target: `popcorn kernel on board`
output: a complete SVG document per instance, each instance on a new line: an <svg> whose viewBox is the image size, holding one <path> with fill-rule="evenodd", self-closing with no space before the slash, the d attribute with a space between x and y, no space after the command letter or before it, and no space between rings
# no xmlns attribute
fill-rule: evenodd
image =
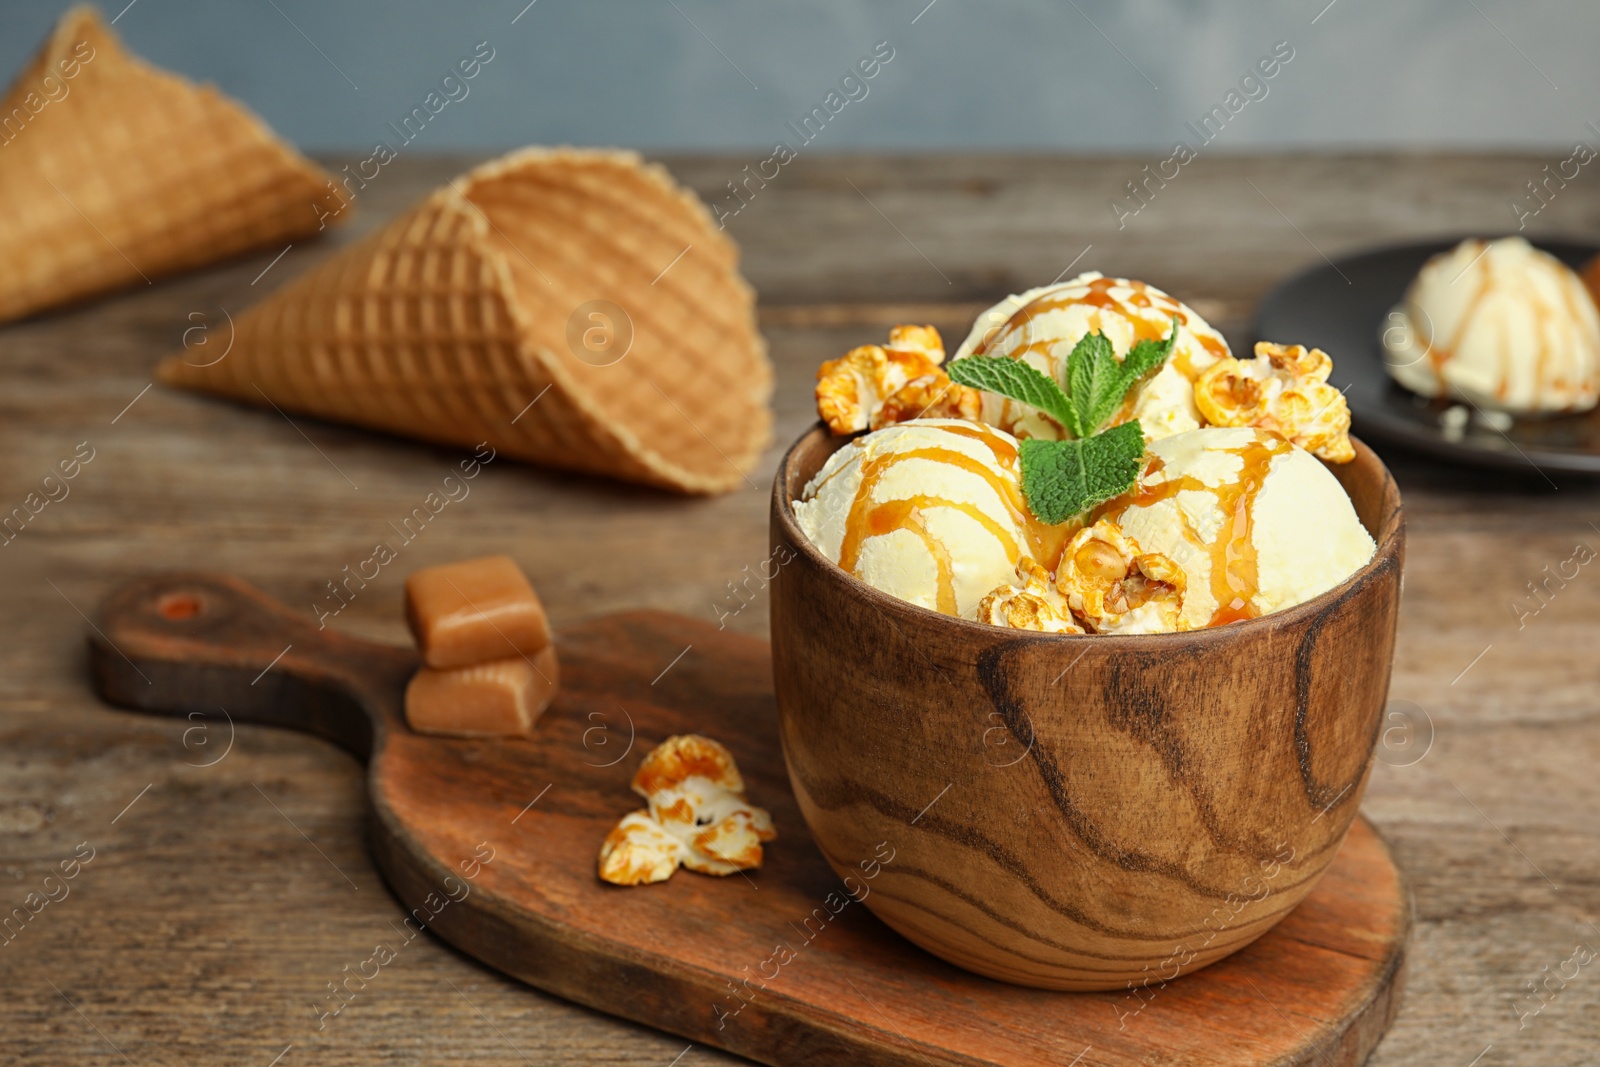
<svg viewBox="0 0 1600 1067"><path fill-rule="evenodd" d="M406 689L405 712L408 725L418 733L457 736L499 736L527 734L555 696L559 680L559 666L554 646L548 646L531 659L519 655L464 667L441 670L423 667L412 678Z"/></svg>
<svg viewBox="0 0 1600 1067"><path fill-rule="evenodd" d="M529 582L511 557L498 555L427 568L411 573L406 580L406 617L427 667L438 669L456 668L510 657L535 655L550 644L551 633L544 609Z"/></svg>

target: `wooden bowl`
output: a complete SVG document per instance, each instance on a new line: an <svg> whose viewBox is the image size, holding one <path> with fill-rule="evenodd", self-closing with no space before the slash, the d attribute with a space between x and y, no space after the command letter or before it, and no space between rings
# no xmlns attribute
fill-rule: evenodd
<svg viewBox="0 0 1600 1067"><path fill-rule="evenodd" d="M1213 963L1260 937L1305 897L1335 855L1360 806L1387 697L1400 589L1404 534L1399 492L1381 460L1359 441L1354 462L1333 469L1378 546L1374 558L1346 582L1309 602L1246 622L1179 634L1124 636L1045 635L947 617L879 592L843 571L813 547L798 526L790 503L842 442L818 426L796 441L781 463L772 498L772 646L782 745L798 804L820 849L841 877L884 861L864 902L881 920L929 952L983 976L1049 989L1096 990L1154 985Z"/></svg>

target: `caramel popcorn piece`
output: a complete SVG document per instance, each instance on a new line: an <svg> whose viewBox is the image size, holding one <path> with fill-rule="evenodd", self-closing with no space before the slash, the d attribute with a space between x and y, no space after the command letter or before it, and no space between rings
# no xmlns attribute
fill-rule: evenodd
<svg viewBox="0 0 1600 1067"><path fill-rule="evenodd" d="M1247 362L1223 357L1199 376L1194 385L1196 406L1209 424L1226 427L1256 427L1276 432L1331 463L1347 463L1355 457L1349 438L1351 416L1344 395L1326 383L1333 363L1322 350L1260 342L1255 345L1255 360Z"/></svg>
<svg viewBox="0 0 1600 1067"><path fill-rule="evenodd" d="M945 354L941 335L933 326L899 325L891 328L887 348L896 351L918 352L927 357L930 362L936 365L942 364Z"/></svg>
<svg viewBox="0 0 1600 1067"><path fill-rule="evenodd" d="M919 418L948 418L979 421L982 407L982 395L980 391L953 381L941 370L936 368L933 372L913 379L887 398L870 421L870 429L877 430L886 426Z"/></svg>
<svg viewBox="0 0 1600 1067"><path fill-rule="evenodd" d="M977 618L992 625L1050 633L1084 634L1085 630L1073 617L1068 601L1055 587L1050 573L1031 558L1025 556L1018 562L1016 570L1020 585L1003 585L990 592L979 604Z"/></svg>
<svg viewBox="0 0 1600 1067"><path fill-rule="evenodd" d="M687 853L681 861L683 866L696 872L715 875L726 875L760 866L763 859L762 842L776 836L766 811L749 806L743 799L724 795L698 811L699 818L711 818L711 824L703 829L695 829L693 823L684 823L683 830L689 837ZM662 820L669 833L676 833L668 815Z"/></svg>
<svg viewBox="0 0 1600 1067"><path fill-rule="evenodd" d="M679 865L701 873L723 875L759 867L764 859L762 843L777 837L769 814L745 800L743 781L731 754L719 743L698 735L680 735L667 739L646 756L632 782L633 790L647 798L648 809L627 814L607 837L600 852L599 875L603 880L624 886L666 880Z"/></svg>
<svg viewBox="0 0 1600 1067"><path fill-rule="evenodd" d="M542 604L515 561L503 555L426 568L412 573L406 580L406 616L427 666L436 669L457 668L510 657L534 656L550 644L551 633Z"/></svg>
<svg viewBox="0 0 1600 1067"><path fill-rule="evenodd" d="M934 327L901 325L890 330L889 346L867 345L854 348L844 357L826 362L819 368L815 393L819 415L834 435L846 435L867 429L885 401L912 380L936 373L944 358L942 340Z"/></svg>
<svg viewBox="0 0 1600 1067"><path fill-rule="evenodd" d="M559 667L554 646L548 646L531 659L518 656L465 667L442 670L423 667L411 679L405 692L405 712L407 724L417 733L467 737L527 735L553 699L558 687Z"/></svg>
<svg viewBox="0 0 1600 1067"><path fill-rule="evenodd" d="M664 881L674 873L688 850L683 843L660 827L645 811L629 813L610 831L602 845L599 860L599 876L605 881L619 885L638 885Z"/></svg>
<svg viewBox="0 0 1600 1067"><path fill-rule="evenodd" d="M1187 576L1173 560L1159 553L1143 553L1138 543L1111 520L1103 519L1075 534L1064 551L1056 579L1057 589L1067 600L1075 616L1092 632L1125 634L1174 632L1178 630Z"/></svg>

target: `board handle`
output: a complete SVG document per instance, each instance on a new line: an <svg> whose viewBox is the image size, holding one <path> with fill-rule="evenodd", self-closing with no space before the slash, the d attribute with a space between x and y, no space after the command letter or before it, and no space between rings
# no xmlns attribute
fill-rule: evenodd
<svg viewBox="0 0 1600 1067"><path fill-rule="evenodd" d="M378 735L401 722L405 686L420 663L414 650L370 642L318 628L300 614L246 582L230 576L195 572L168 572L133 580L109 594L100 604L88 638L91 675L96 692L110 704L151 713L178 716L225 711L230 719L290 728L328 739L365 762Z"/></svg>

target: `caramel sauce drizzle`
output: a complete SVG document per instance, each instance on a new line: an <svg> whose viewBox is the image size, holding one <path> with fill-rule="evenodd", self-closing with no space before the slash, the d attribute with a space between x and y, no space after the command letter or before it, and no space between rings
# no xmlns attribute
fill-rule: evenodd
<svg viewBox="0 0 1600 1067"><path fill-rule="evenodd" d="M954 435L978 441L989 448L997 463L1008 470L1013 468L1019 457L1019 450L1012 442L1001 437L987 425L975 423L940 426L941 430Z"/></svg>
<svg viewBox="0 0 1600 1067"><path fill-rule="evenodd" d="M936 507L952 508L974 519L1002 544L1012 560L1025 552L1013 534L976 504L925 494L874 503L873 491L891 469L903 462L919 458L945 463L981 477L1005 504L1026 542L1026 554L1053 567L1070 532L1066 527L1050 527L1039 522L1029 511L1017 477L1005 478L977 459L955 449L931 446L875 456L862 464L861 479L848 512L838 564L856 577L862 548L866 539L908 529L921 540L935 563L937 575L937 611L953 616L959 614L955 593L953 560L947 547L926 527L925 510ZM942 431L978 441L989 448L996 463L1008 474L1016 473L1019 449L987 426L975 424L940 426Z"/></svg>
<svg viewBox="0 0 1600 1067"><path fill-rule="evenodd" d="M1494 286L1492 264L1486 261L1482 275L1477 287L1448 342L1440 345L1435 345L1433 336L1429 335L1426 356L1438 382L1438 395L1443 396L1446 390L1444 371L1447 364L1453 359L1463 337L1482 308L1486 298ZM1416 318L1413 314L1412 321L1415 330ZM1483 242L1476 242L1475 247L1481 246ZM1503 375L1500 388L1504 389Z"/></svg>
<svg viewBox="0 0 1600 1067"><path fill-rule="evenodd" d="M1186 491L1207 492L1216 497L1219 508L1227 517L1217 539L1207 546L1181 509L1178 514L1184 537L1195 550L1209 554L1211 565L1209 587L1218 605L1206 626L1217 626L1260 616L1261 610L1255 599L1259 591L1258 555L1254 542L1254 505L1275 457L1293 450L1288 441L1274 434L1266 434L1226 453L1240 457L1243 466L1234 481L1213 487L1190 475L1158 481L1151 480L1165 470L1164 460L1154 457L1134 490L1108 504L1095 518L1106 517L1118 522L1129 507L1147 507Z"/></svg>
<svg viewBox="0 0 1600 1067"><path fill-rule="evenodd" d="M1551 386L1560 394L1565 395L1569 390L1564 376L1558 372L1553 380L1547 376L1547 365L1552 352L1549 329L1556 317L1556 310L1541 299L1537 301L1538 315L1538 334L1540 343L1538 360L1534 381ZM1561 308L1569 322L1576 324L1582 321L1582 317L1574 303L1573 286L1561 285L1560 290ZM1570 358L1565 365L1571 366Z"/></svg>

